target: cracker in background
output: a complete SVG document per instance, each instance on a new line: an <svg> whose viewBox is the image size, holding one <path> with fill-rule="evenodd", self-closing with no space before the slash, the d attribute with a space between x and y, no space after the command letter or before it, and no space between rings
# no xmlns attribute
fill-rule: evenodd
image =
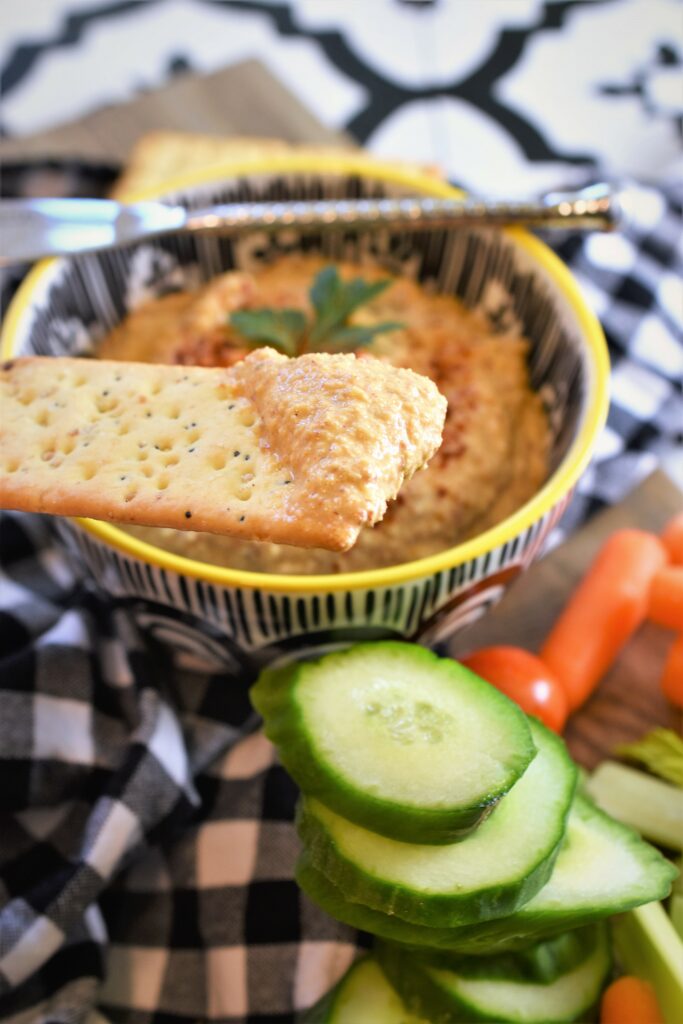
<svg viewBox="0 0 683 1024"><path fill-rule="evenodd" d="M5 363L0 374L2 401L0 477L0 504L5 508L232 535L248 539L343 551L353 545L361 528L379 520L404 481L428 461L440 444L447 403L432 382L408 370L396 369L371 358L357 359L352 355L311 354L291 360L269 349L259 349L229 369L60 358L25 358Z"/></svg>
<svg viewBox="0 0 683 1024"><path fill-rule="evenodd" d="M135 145L129 156L123 174L115 183L111 193L113 198L125 198L126 194L163 185L168 180L180 174L213 166L221 166L247 159L259 158L270 154L277 155L290 152L292 147L284 141L274 139L237 137L223 138L203 134L165 131L158 131L144 135Z"/></svg>
<svg viewBox="0 0 683 1024"><path fill-rule="evenodd" d="M143 136L133 148L122 176L116 182L111 193L113 198L125 199L128 194L147 189L162 188L166 182L178 175L214 166L224 172L227 165L270 155L276 156L291 153L299 155L344 157L359 151L347 148L324 145L294 145L278 139L242 137L219 137L201 134L167 131L156 131ZM437 167L398 162L398 166L419 171L437 177L443 177ZM364 159L373 160L369 154L363 153Z"/></svg>

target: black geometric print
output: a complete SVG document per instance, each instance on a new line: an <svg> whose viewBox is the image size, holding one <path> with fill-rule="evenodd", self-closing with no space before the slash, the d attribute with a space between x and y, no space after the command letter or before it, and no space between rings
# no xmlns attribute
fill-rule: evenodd
<svg viewBox="0 0 683 1024"><path fill-rule="evenodd" d="M668 109L662 110L653 98L649 89L649 80L659 67L683 67L683 36L679 48L675 49L673 45L661 44L653 58L643 66L635 70L628 81L604 83L598 87L599 94L607 96L622 97L634 96L639 98L646 112L652 117L666 117L672 120L676 127L678 133L683 139L683 90L679 90L679 113L673 116Z"/></svg>
<svg viewBox="0 0 683 1024"><path fill-rule="evenodd" d="M539 32L560 30L569 12L577 6L578 0L547 1L540 9L536 23L528 28L503 28L493 48L482 64L467 76L449 83L414 87L388 79L357 54L339 30L304 30L297 21L295 4L264 4L257 0L197 0L215 7L263 14L282 37L305 38L316 43L332 65L347 77L363 86L369 96L366 104L348 120L345 129L361 143L369 139L384 120L405 105L415 101L442 98L458 98L493 120L510 134L530 162L559 161L574 165L595 165L595 154L578 151L562 151L556 147L519 111L501 101L495 94L496 83L522 59L530 39ZM58 33L47 41L20 43L10 55L0 74L0 89L6 98L22 82L46 53L76 45L94 23L137 13L152 3L159 5L165 0L117 0L109 4L67 14ZM182 54L176 54L169 71L185 70L189 65ZM593 0L593 8L616 0ZM0 123L0 135L6 134Z"/></svg>

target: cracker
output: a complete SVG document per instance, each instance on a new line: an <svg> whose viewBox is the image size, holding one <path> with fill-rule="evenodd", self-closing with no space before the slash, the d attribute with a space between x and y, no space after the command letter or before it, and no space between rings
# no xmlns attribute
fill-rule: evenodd
<svg viewBox="0 0 683 1024"><path fill-rule="evenodd" d="M265 138L233 137L225 138L196 133L165 131L155 131L142 136L135 145L129 156L124 172L116 182L111 193L114 198L121 198L134 191L155 187L180 174L215 165L217 166L273 154L277 155L291 151L291 147L284 141Z"/></svg>
<svg viewBox="0 0 683 1024"><path fill-rule="evenodd" d="M447 403L431 381L408 370L393 368L369 356L313 354L291 360L269 349L259 349L230 369L66 358L20 358L5 364L0 374L2 413L0 424L0 503L4 508L230 535L246 539L344 551L353 545L361 528L379 520L405 479L426 463L440 444Z"/></svg>
<svg viewBox="0 0 683 1024"><path fill-rule="evenodd" d="M312 156L347 157L354 154L354 149L324 145L294 145L278 139L250 137L221 137L202 134L168 131L155 131L142 136L131 151L124 171L113 187L112 198L123 199L134 192L163 186L169 179L188 172L214 166L222 171L231 164L272 155L278 156L293 153ZM400 162L396 165L417 170L435 177L443 177L437 167ZM364 159L373 160L369 154L363 153Z"/></svg>

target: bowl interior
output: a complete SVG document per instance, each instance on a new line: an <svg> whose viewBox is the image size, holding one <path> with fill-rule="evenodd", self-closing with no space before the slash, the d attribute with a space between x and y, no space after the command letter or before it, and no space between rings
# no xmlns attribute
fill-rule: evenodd
<svg viewBox="0 0 683 1024"><path fill-rule="evenodd" d="M379 231L299 234L288 229L273 235L254 233L239 239L177 235L102 253L51 261L24 290L6 333L5 354L56 356L93 354L100 339L132 309L151 298L196 285L228 269L252 270L294 251L321 254L327 259L377 263L392 273L412 277L431 290L459 297L467 307L479 309L487 316L493 331L503 336L521 331L532 343L529 360L532 386L541 393L550 421L552 436L551 481L572 456L572 478L556 481L555 494L546 495L547 503L526 517L530 523L567 491L585 464L604 412L605 360L601 366L601 331L572 289L571 280L547 249L524 233L479 230ZM212 203L414 194L417 187L430 188L430 180L422 177L403 185L371 173L281 171L250 174L224 181L203 183L169 193L164 199L196 208Z"/></svg>

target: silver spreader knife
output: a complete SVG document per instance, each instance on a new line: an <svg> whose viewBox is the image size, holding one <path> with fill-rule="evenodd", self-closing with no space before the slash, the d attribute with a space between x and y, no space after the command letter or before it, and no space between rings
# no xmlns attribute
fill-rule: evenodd
<svg viewBox="0 0 683 1024"><path fill-rule="evenodd" d="M273 232L285 228L327 230L350 228L368 230L390 227L405 230L469 226L501 227L510 225L571 230L610 230L618 227L624 208L624 193L603 182L575 192L553 192L533 200L514 201L468 197L447 199L422 197L247 203L232 203L193 210L160 202L140 202L127 205L111 200L47 198L0 201L0 265L28 262L44 257L95 251L180 232L232 236L251 231Z"/></svg>

